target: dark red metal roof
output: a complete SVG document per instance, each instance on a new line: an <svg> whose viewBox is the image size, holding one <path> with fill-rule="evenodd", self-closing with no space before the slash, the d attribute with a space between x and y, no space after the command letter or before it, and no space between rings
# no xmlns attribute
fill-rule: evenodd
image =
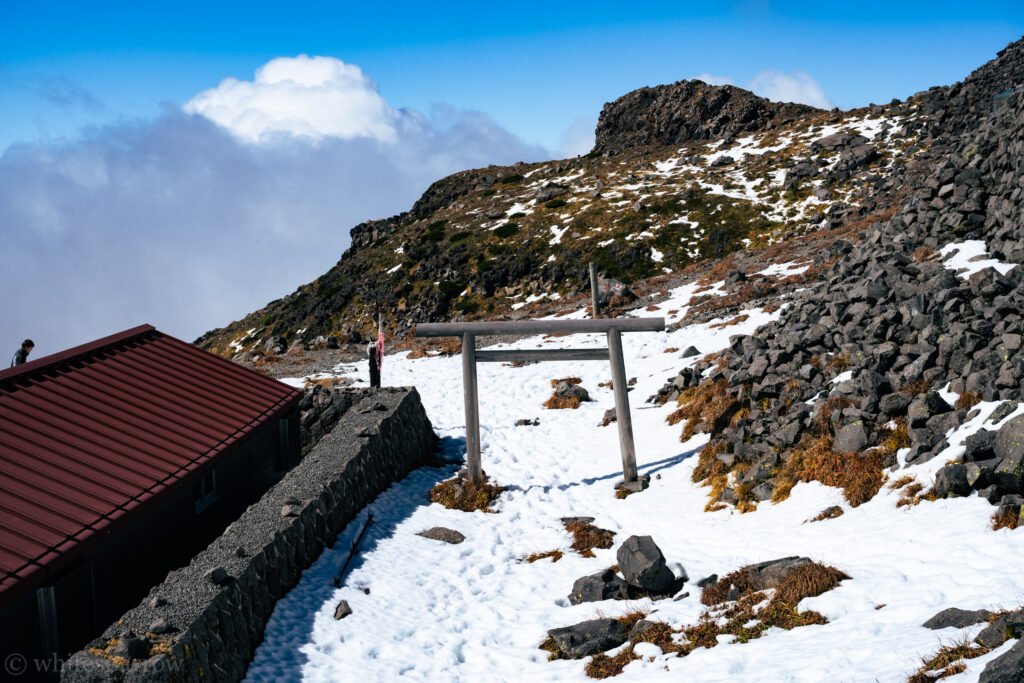
<svg viewBox="0 0 1024 683"><path fill-rule="evenodd" d="M0 603L41 582L86 550L95 541L208 468L214 458L232 448L266 421L278 418L299 400L301 391L237 365L145 325L0 372Z"/></svg>

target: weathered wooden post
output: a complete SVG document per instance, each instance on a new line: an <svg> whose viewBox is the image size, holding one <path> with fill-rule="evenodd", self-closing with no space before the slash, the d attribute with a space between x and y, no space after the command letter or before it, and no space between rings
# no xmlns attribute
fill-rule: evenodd
<svg viewBox="0 0 1024 683"><path fill-rule="evenodd" d="M591 261L589 264L589 273L591 290L592 306L592 318L599 318L598 288L597 271L595 263Z"/></svg>
<svg viewBox="0 0 1024 683"><path fill-rule="evenodd" d="M466 332L462 335L462 356L464 391L464 400L467 440L467 467L469 481L476 483L483 483L483 476L481 462L477 379L475 337L472 333Z"/></svg>
<svg viewBox="0 0 1024 683"><path fill-rule="evenodd" d="M609 358L612 374L613 389L622 463L623 467L624 485L638 481L634 444L629 406L627 381L625 372L620 329L613 327L607 331Z"/></svg>

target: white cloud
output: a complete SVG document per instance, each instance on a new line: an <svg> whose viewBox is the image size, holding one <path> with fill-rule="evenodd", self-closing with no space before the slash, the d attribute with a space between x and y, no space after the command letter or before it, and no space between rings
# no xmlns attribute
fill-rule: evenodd
<svg viewBox="0 0 1024 683"><path fill-rule="evenodd" d="M593 117L582 116L576 118L562 136L558 149L560 156L568 158L589 153L594 146L596 121Z"/></svg>
<svg viewBox="0 0 1024 683"><path fill-rule="evenodd" d="M349 244L349 228L368 218L382 218L408 209L432 182L460 170L553 158L546 150L523 143L485 114L438 104L427 113L390 107L360 68L330 58L275 59L259 70L252 84L229 80L191 100L186 111L169 107L157 118L88 129L79 140L39 144L17 144L0 153L0 301L0 348L13 348L26 336L35 339L39 356L146 322L186 340L236 319L326 272Z"/></svg>
<svg viewBox="0 0 1024 683"><path fill-rule="evenodd" d="M787 74L777 70L767 69L760 72L745 86L758 95L773 101L802 103L825 109L832 109L834 105L825 94L821 86L815 79L805 72L797 70Z"/></svg>
<svg viewBox="0 0 1024 683"><path fill-rule="evenodd" d="M733 85L734 83L732 77L722 76L716 76L705 72L692 77L692 80L699 80L711 85Z"/></svg>
<svg viewBox="0 0 1024 683"><path fill-rule="evenodd" d="M318 141L326 137L345 139L367 138L389 143L397 141L404 114L391 107L379 93L377 85L359 66L329 57L300 55L274 59L259 68L252 82L226 78L217 87L198 94L184 105L184 111L205 116L247 142L267 142L283 136L303 137Z"/></svg>

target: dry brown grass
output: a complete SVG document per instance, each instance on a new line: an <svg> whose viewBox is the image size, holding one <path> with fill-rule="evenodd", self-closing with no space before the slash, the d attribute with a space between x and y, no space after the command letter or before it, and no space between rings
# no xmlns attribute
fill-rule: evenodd
<svg viewBox="0 0 1024 683"><path fill-rule="evenodd" d="M1008 510L1002 513L996 512L992 517L992 521L991 526L993 530L997 530L1005 528L1012 530L1016 529L1021 523L1020 514L1012 510Z"/></svg>
<svg viewBox="0 0 1024 683"><path fill-rule="evenodd" d="M765 279L749 280L734 293L726 295L703 295L693 296L689 303L691 307L683 320L690 320L698 316L705 316L714 312L735 307L753 300L773 295L778 292L778 284Z"/></svg>
<svg viewBox="0 0 1024 683"><path fill-rule="evenodd" d="M405 356L410 359L416 359L434 356L447 356L456 355L461 353L461 340L454 338L447 338L438 340L432 340L415 347Z"/></svg>
<svg viewBox="0 0 1024 683"><path fill-rule="evenodd" d="M915 482L915 477L907 475L900 478L889 483L890 484L886 487L891 490L896 490Z"/></svg>
<svg viewBox="0 0 1024 683"><path fill-rule="evenodd" d="M314 386L320 386L329 389L331 389L339 385L345 385L349 383L348 378L338 377L326 377L328 378L314 379L306 379L304 384L306 388L310 388Z"/></svg>
<svg viewBox="0 0 1024 683"><path fill-rule="evenodd" d="M583 557L594 557L593 548L606 549L611 548L613 544L614 532L593 526L592 524L580 522L565 523L565 529L573 536L572 549Z"/></svg>
<svg viewBox="0 0 1024 683"><path fill-rule="evenodd" d="M640 658L633 651L632 647L627 647L612 657L602 653L594 654L584 668L584 672L589 678L602 679L620 675L627 664Z"/></svg>
<svg viewBox="0 0 1024 683"><path fill-rule="evenodd" d="M678 408L665 418L671 426L686 419L680 440L685 442L700 430L714 435L728 427L733 418L744 406L730 396L728 383L723 379L705 381L697 387L690 388L681 393L677 400Z"/></svg>
<svg viewBox="0 0 1024 683"><path fill-rule="evenodd" d="M925 498L919 493L925 488L922 484L914 482L902 490L900 499L896 502L896 507L914 506L920 503Z"/></svg>
<svg viewBox="0 0 1024 683"><path fill-rule="evenodd" d="M580 400L577 396L561 397L553 395L543 403L543 407L550 409L578 409L580 405Z"/></svg>
<svg viewBox="0 0 1024 683"><path fill-rule="evenodd" d="M936 654L924 658L920 669L908 677L908 683L926 683L948 677L962 672L966 670L965 660L971 659L982 656L990 652L991 648L972 642L965 636L959 640L953 641L941 647Z"/></svg>
<svg viewBox="0 0 1024 683"><path fill-rule="evenodd" d="M836 370L843 371L849 366L849 354L845 352L835 354L830 357L826 366L826 369L831 371Z"/></svg>
<svg viewBox="0 0 1024 683"><path fill-rule="evenodd" d="M835 452L832 447L832 437L826 434L818 437L805 437L791 455L788 461L776 474L778 484L772 498L773 502L785 500L796 483L814 481L842 489L845 499L855 508L874 497L884 482L884 456L876 450L860 454Z"/></svg>
<svg viewBox="0 0 1024 683"><path fill-rule="evenodd" d="M735 589L738 594L743 595L753 592L753 586L750 574L747 570L741 569L720 578L716 583L703 587L701 597L701 603L708 606L714 606L726 602L730 593Z"/></svg>
<svg viewBox="0 0 1024 683"><path fill-rule="evenodd" d="M965 391L959 395L954 405L954 409L968 411L983 400L980 394L973 392Z"/></svg>
<svg viewBox="0 0 1024 683"><path fill-rule="evenodd" d="M929 382L922 377L919 377L918 379L900 386L899 391L907 395L914 396L924 393L930 390L931 386Z"/></svg>
<svg viewBox="0 0 1024 683"><path fill-rule="evenodd" d="M728 321L709 325L709 328L718 329L724 329L728 327L737 325L749 319L749 314L741 314Z"/></svg>
<svg viewBox="0 0 1024 683"><path fill-rule="evenodd" d="M879 428L879 439L883 452L887 455L893 455L899 450L903 448L909 448L912 444L908 431L908 425L905 417L898 417L894 419L895 428L883 427Z"/></svg>
<svg viewBox="0 0 1024 683"><path fill-rule="evenodd" d="M552 550L544 552L531 554L521 560L529 563L533 563L539 560L550 558L553 563L558 561L564 556L561 550Z"/></svg>
<svg viewBox="0 0 1024 683"><path fill-rule="evenodd" d="M795 608L802 599L810 597L815 597L836 587L842 581L851 577L834 567L814 562L797 568L789 573L778 588L772 599L773 603L784 604Z"/></svg>
<svg viewBox="0 0 1024 683"><path fill-rule="evenodd" d="M670 347L663 350L663 353L675 353L679 351L679 347Z"/></svg>
<svg viewBox="0 0 1024 683"><path fill-rule="evenodd" d="M936 252L933 248L922 246L914 250L911 255L912 259L918 262L922 262L930 259Z"/></svg>
<svg viewBox="0 0 1024 683"><path fill-rule="evenodd" d="M571 385L577 385L582 383L581 378L575 377L564 377L566 378L554 379L549 380L552 388L556 388L560 383L565 382Z"/></svg>
<svg viewBox="0 0 1024 683"><path fill-rule="evenodd" d="M813 518L807 521L812 522L816 522L823 521L827 519L833 519L843 515L844 513L843 509L838 506L832 506L827 508Z"/></svg>
<svg viewBox="0 0 1024 683"><path fill-rule="evenodd" d="M469 512L479 510L486 512L497 512L488 508L506 488L485 482L477 484L460 477L442 482L433 487L429 493L429 501L441 504L447 508Z"/></svg>

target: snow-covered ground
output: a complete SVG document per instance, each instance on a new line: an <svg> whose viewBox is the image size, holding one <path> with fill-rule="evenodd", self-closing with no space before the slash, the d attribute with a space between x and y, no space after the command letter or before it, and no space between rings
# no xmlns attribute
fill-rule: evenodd
<svg viewBox="0 0 1024 683"><path fill-rule="evenodd" d="M495 514L457 512L427 501L427 491L458 468L421 468L391 487L353 521L276 608L248 674L248 681L428 680L432 681L585 680L584 661L549 661L539 646L549 629L641 609L675 626L695 623L702 610L695 581L710 574L724 575L746 564L799 554L840 568L852 577L830 592L801 602L799 608L820 611L830 623L785 631L774 629L748 644L726 643L679 658L645 646L645 658L629 663L619 680L776 681L902 681L920 666L921 658L964 632L955 628L932 632L920 624L943 608L1009 608L1024 603L1020 569L1024 564L1024 545L1013 532L988 530L993 507L979 498L942 500L896 509L897 493L885 488L867 504L851 509L838 490L815 483L797 485L790 498L776 505L765 503L752 513L704 512L708 490L690 482L697 455L707 436L679 443L680 426L664 422L673 405L653 408L643 401L688 362L666 349L696 346L703 354L726 347L730 335L748 333L778 315L749 310L749 320L723 329L697 324L669 333L625 333L626 372L638 382L630 395L639 470L652 476L650 489L619 501L613 494L621 469L616 425L596 426L613 401L607 362L543 363L518 368L486 363L479 367L483 467L493 482L507 486ZM609 601L572 606L566 598L576 578L614 565L617 546L630 535L651 535L670 561L682 563L691 578L680 600ZM465 435L460 357L408 358L388 355L383 368L385 384L416 385L447 457L462 459ZM615 546L588 559L572 553L560 516L595 516L595 525L615 531ZM549 411L541 406L552 392L550 379L578 375L594 400L577 410ZM679 321L696 286L687 284L647 315ZM602 337L523 339L506 348L605 346ZM331 582L370 511L375 518L339 589ZM415 535L434 526L452 527L467 536L464 544L450 545ZM945 456L898 472L893 478L910 474L928 487ZM966 672L948 681L976 681L985 664L1009 645L968 663ZM982 405L983 413L950 439L952 457L968 430L978 428L995 404ZM557 548L566 554L560 561L521 562L528 555ZM832 504L844 507L844 516L815 523L804 523ZM332 617L336 604L344 598L354 613L339 622ZM539 427L514 427L516 419L540 417ZM366 378L364 363L337 369Z"/></svg>

